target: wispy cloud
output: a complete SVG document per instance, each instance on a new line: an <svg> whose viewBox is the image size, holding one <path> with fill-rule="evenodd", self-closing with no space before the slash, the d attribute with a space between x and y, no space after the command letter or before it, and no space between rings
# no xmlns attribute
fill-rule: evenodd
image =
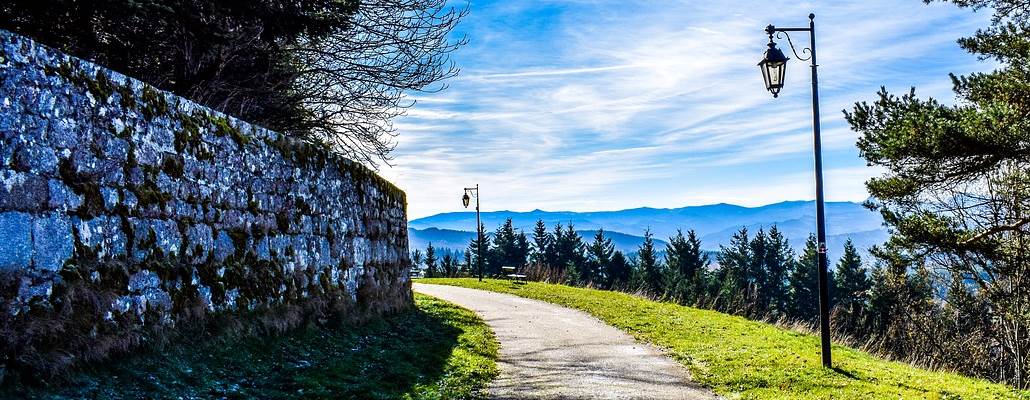
<svg viewBox="0 0 1030 400"><path fill-rule="evenodd" d="M410 217L459 209L461 187L481 183L485 209L605 209L647 206L668 207L724 201L753 205L771 201L812 198L810 81L806 64L792 60L782 96L775 101L765 92L755 64L765 47L764 25L806 25L809 11L818 14L821 104L828 196L837 200L864 200L863 180L879 172L867 169L854 148L856 134L848 129L839 111L859 100L871 100L881 85L899 91L915 85L922 94L950 100L947 75L991 68L959 50L954 41L984 25L988 17L942 4L924 5L918 1L879 0L858 2L802 3L784 1L708 2L585 1L505 1L475 2L462 28L472 41L454 57L462 71L445 92L417 96L417 104L396 125L400 134L394 167L381 171L408 192ZM793 36L795 44L808 45L807 36Z"/></svg>

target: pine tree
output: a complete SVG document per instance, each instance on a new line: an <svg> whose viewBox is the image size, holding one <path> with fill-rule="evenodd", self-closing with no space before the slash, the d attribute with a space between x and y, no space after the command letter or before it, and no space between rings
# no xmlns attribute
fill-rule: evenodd
<svg viewBox="0 0 1030 400"><path fill-rule="evenodd" d="M411 260L413 268L417 271L421 267L422 261L422 253L420 249L416 249L411 252Z"/></svg>
<svg viewBox="0 0 1030 400"><path fill-rule="evenodd" d="M437 258L435 249L430 241L426 250L425 257L425 263L426 267L425 276L429 278L437 277Z"/></svg>
<svg viewBox="0 0 1030 400"><path fill-rule="evenodd" d="M770 250L769 239L764 230L760 228L750 242L750 261L745 272L745 283L746 287L745 296L747 300L746 308L752 317L759 317L767 315L772 294L764 290L768 285L768 268L765 263L767 259L767 255Z"/></svg>
<svg viewBox="0 0 1030 400"><path fill-rule="evenodd" d="M455 259L451 253L447 251L441 260L441 266L446 277L454 277L457 271Z"/></svg>
<svg viewBox="0 0 1030 400"><path fill-rule="evenodd" d="M471 276L475 275L470 251L465 251L463 255L463 262L461 268L461 274L465 276Z"/></svg>
<svg viewBox="0 0 1030 400"><path fill-rule="evenodd" d="M560 223L556 223L553 229L551 236L552 240L548 247L546 254L548 259L548 265L552 272L552 273L563 272L567 265L567 263L563 257L561 250L561 248L564 242L565 231L563 225Z"/></svg>
<svg viewBox="0 0 1030 400"><path fill-rule="evenodd" d="M874 343L879 343L877 350L901 356L911 357L916 354L925 359L938 362L942 357L940 341L949 332L940 332L941 326L936 317L940 311L933 298L933 286L925 261L922 257L912 257L899 251L892 239L882 247L875 247L871 250L878 261L878 266L873 271L868 307L864 316L865 322L862 326L862 330L865 335L875 339Z"/></svg>
<svg viewBox="0 0 1030 400"><path fill-rule="evenodd" d="M653 296L661 296L665 291L662 266L658 260L654 247L653 236L649 229L645 231L643 243L640 246L638 252L638 263L637 268L639 276L639 285L638 290L643 293Z"/></svg>
<svg viewBox="0 0 1030 400"><path fill-rule="evenodd" d="M819 320L819 297L818 274L819 270L817 245L815 235L810 235L806 241L805 248L789 278L790 294L788 308L788 315L794 319L815 322Z"/></svg>
<svg viewBox="0 0 1030 400"><path fill-rule="evenodd" d="M833 306L835 310L836 321L838 326L845 331L853 331L864 309L871 284L864 268L857 250L850 239L845 242L843 255L834 269L834 279L831 293Z"/></svg>
<svg viewBox="0 0 1030 400"><path fill-rule="evenodd" d="M606 287L609 280L605 275L609 267L615 250L611 239L605 237L603 229L599 229L595 235L594 240L587 249L588 256L589 276L586 280L589 282Z"/></svg>
<svg viewBox="0 0 1030 400"><path fill-rule="evenodd" d="M891 248L883 261L893 264L892 253L919 260L907 267L922 267L968 278L980 293L988 323L980 329L992 335L987 341L965 341L968 350L960 352L956 359L971 353L992 354L991 377L1030 388L1030 283L1030 239L1030 157L1030 129L1026 129L1030 108L1030 4L1025 0L950 0L957 6L994 11L991 25L958 42L962 48L993 65L984 72L950 77L955 100L945 101L917 96L914 88L896 96L882 87L874 103L859 102L845 116L852 129L860 134L858 149L869 165L879 167L884 174L869 180L866 185L872 198L869 204L880 212L891 229ZM938 333L906 332L928 343L935 342ZM942 352L938 349L917 356L928 359ZM900 334L890 340L907 340Z"/></svg>
<svg viewBox="0 0 1030 400"><path fill-rule="evenodd" d="M694 230L690 230L684 238L682 231L677 231L677 235L671 238L667 246L666 257L666 264L669 278L668 283L668 297L682 304L696 304L704 294L707 269L710 262L708 255L701 250L701 243Z"/></svg>
<svg viewBox="0 0 1030 400"><path fill-rule="evenodd" d="M624 254L620 251L616 250L613 254L610 262L607 267L605 275L606 279L606 285L608 288L626 290L632 274L632 269Z"/></svg>
<svg viewBox="0 0 1030 400"><path fill-rule="evenodd" d="M514 251L512 259L518 260L518 266L523 266L526 264L531 252L531 245L525 233L520 230L515 238Z"/></svg>
<svg viewBox="0 0 1030 400"><path fill-rule="evenodd" d="M479 231L477 235L473 237L468 248L467 253L471 258L471 265L472 273L477 276L482 272L484 276L490 276L489 272L490 268L489 261L491 261L491 241L486 232L485 225L481 223L479 227ZM479 258L482 254L482 259Z"/></svg>
<svg viewBox="0 0 1030 400"><path fill-rule="evenodd" d="M555 259L552 255L554 237L548 232L545 224L542 220L538 220L533 231L533 246L530 258L532 263L543 266L548 266Z"/></svg>
<svg viewBox="0 0 1030 400"><path fill-rule="evenodd" d="M738 313L744 310L744 304L746 300L745 294L748 280L747 273L749 267L752 263L750 241L746 227L742 227L739 231L732 236L728 246L720 246L720 252L717 256L719 267L714 277L715 281L713 285L716 291L714 295L716 309L727 312Z"/></svg>
<svg viewBox="0 0 1030 400"><path fill-rule="evenodd" d="M768 233L764 264L766 271L765 286L760 290L767 295L769 316L778 316L787 314L787 309L789 289L787 283L788 276L791 274L794 261L794 253L790 246L789 242L774 224Z"/></svg>
<svg viewBox="0 0 1030 400"><path fill-rule="evenodd" d="M580 274L580 268L574 263L570 261L565 265L562 283L569 286L579 285L583 281Z"/></svg>
<svg viewBox="0 0 1030 400"><path fill-rule="evenodd" d="M574 227L571 223L563 230L560 224L556 225L555 230L554 253L555 251L556 264L561 266L567 270L570 266L576 269L577 280L575 284L582 283L577 279L582 279L586 278L583 273L586 262L586 247L582 240L582 237L575 231Z"/></svg>
<svg viewBox="0 0 1030 400"><path fill-rule="evenodd" d="M513 225L512 221L509 217L496 231L494 235L491 262L491 267L488 271L489 274L496 274L501 273L501 268L506 266L519 268L523 266L526 262L529 250L529 246L525 236L522 232L517 232Z"/></svg>

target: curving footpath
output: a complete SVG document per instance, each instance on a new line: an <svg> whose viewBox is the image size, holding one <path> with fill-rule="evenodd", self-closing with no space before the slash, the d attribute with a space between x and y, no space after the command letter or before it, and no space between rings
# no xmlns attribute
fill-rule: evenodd
<svg viewBox="0 0 1030 400"><path fill-rule="evenodd" d="M582 312L552 304L505 294L450 286L413 283L413 290L457 304L478 313L494 331L500 344L499 375L491 384L490 397L496 399L711 399L718 398L712 392L691 381L688 370L653 347L636 342L631 336Z"/></svg>

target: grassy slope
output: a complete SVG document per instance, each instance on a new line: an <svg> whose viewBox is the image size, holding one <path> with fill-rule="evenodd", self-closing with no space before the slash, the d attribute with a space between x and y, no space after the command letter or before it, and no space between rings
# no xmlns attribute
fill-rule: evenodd
<svg viewBox="0 0 1030 400"><path fill-rule="evenodd" d="M94 398L117 399L155 398L254 398L277 399L301 398L380 399L466 399L483 397L486 385L497 373L495 362L498 346L491 330L472 312L427 296L415 295L417 308L357 327L344 329L310 329L275 337L251 338L176 345L155 353L144 354L110 363L93 371L85 371L72 378L72 382L47 388L7 388L0 392L0 398Z"/></svg>
<svg viewBox="0 0 1030 400"><path fill-rule="evenodd" d="M926 371L903 363L886 361L860 351L841 346L833 346L835 370L820 367L819 338L730 315L667 303L651 301L628 294L538 283L514 284L507 281L488 280L481 283L473 279L422 279L418 282L454 285L508 293L558 304L582 310L642 340L666 349L675 358L689 368L695 380L713 388L717 393L730 398L855 399L905 398L922 399L1003 399L1030 398L1030 393L1016 391L1006 386L950 373Z"/></svg>

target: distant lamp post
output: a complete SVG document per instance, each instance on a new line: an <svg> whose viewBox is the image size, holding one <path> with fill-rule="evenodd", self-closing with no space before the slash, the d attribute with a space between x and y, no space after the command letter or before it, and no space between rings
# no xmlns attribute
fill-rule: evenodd
<svg viewBox="0 0 1030 400"><path fill-rule="evenodd" d="M765 30L769 37L769 44L762 61L758 63L767 88L776 98L783 87L787 58L777 47L773 39L774 33L778 39L785 36L794 55L801 61L810 61L811 72L814 146L816 181L816 191L818 258L818 266L821 348L823 366L828 368L832 366L831 359L829 316L829 299L827 262L826 255L825 220L823 188L819 110L814 14L809 14L810 24L808 28L778 28L770 24ZM810 46L801 50L802 54L809 54L808 59L799 55L790 37L788 32L808 32L810 36Z"/></svg>
<svg viewBox="0 0 1030 400"><path fill-rule="evenodd" d="M476 200L476 228L478 240L477 243L477 258L479 281L482 281L483 277L482 252L483 242L482 231L480 228L480 214L479 191L479 186L478 184L474 187L464 188L464 194L462 197L462 202L465 208L467 209L473 196Z"/></svg>

